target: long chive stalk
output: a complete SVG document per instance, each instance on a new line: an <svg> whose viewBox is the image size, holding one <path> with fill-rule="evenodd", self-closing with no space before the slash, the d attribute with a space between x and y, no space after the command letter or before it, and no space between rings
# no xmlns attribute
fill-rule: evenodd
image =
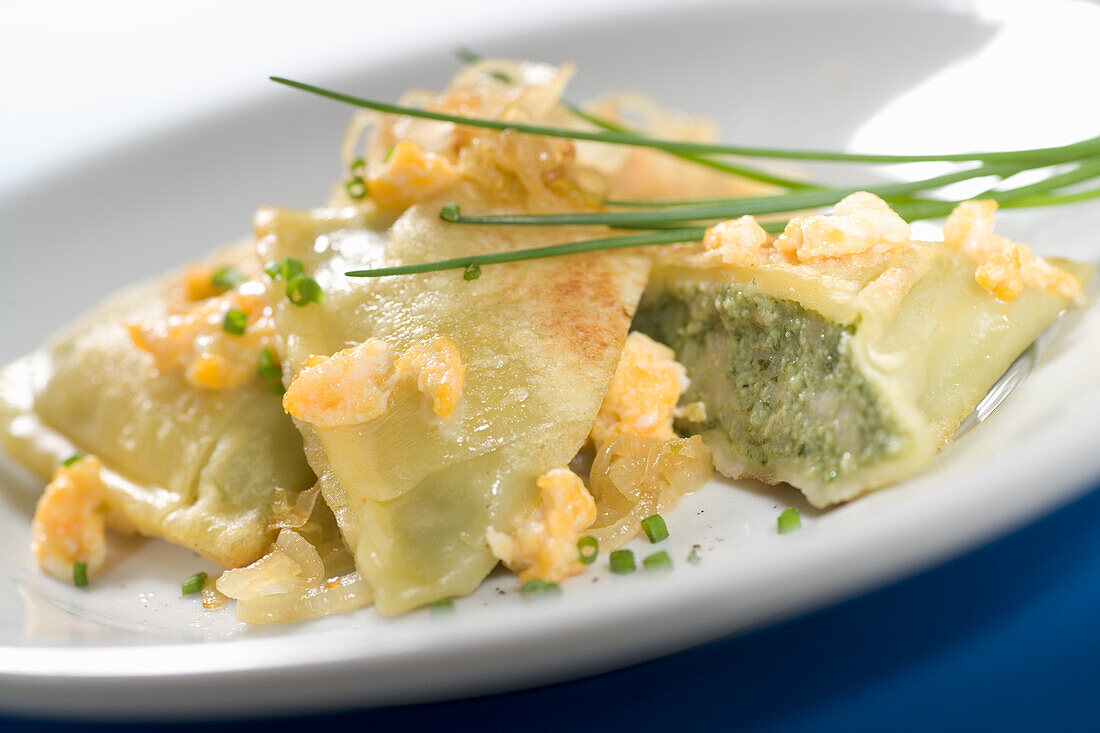
<svg viewBox="0 0 1100 733"><path fill-rule="evenodd" d="M910 182L842 187L783 194L725 199L718 203L651 210L612 212L528 215L465 216L455 207L446 207L440 216L448 222L468 224L533 225L604 225L611 226L661 224L731 218L749 214L755 215L788 212L834 204L851 193L867 191L886 198L935 189L957 182L990 175L1003 175L1018 172L1019 167L1000 164L988 164L976 167Z"/></svg>
<svg viewBox="0 0 1100 733"><path fill-rule="evenodd" d="M1011 151L987 151L966 153L902 155L892 154L867 154L809 150L771 148L669 140L605 131L594 132L462 116L375 101L272 75L274 82L341 102L394 115L403 115L488 129L509 130L530 134L660 149L665 151L707 155L720 154L776 159L878 163L931 162L962 162L971 161L1017 163L1046 159L1063 154L1071 158L1100 154L1100 136L1067 145Z"/></svg>
<svg viewBox="0 0 1100 733"><path fill-rule="evenodd" d="M670 154L690 162L744 178L792 190L819 189L818 185L780 176L747 166L739 165L705 156L681 152L670 152ZM628 135L643 136L640 133L591 114L568 102L563 102L563 106L577 117L605 130Z"/></svg>
<svg viewBox="0 0 1100 733"><path fill-rule="evenodd" d="M432 262L345 272L347 277L379 277L393 275L416 274L442 270L466 268L471 265L487 265L598 251L631 248L701 240L705 233L705 227L689 227L645 233L618 236L519 250L461 257Z"/></svg>
<svg viewBox="0 0 1100 733"><path fill-rule="evenodd" d="M454 258L447 260L345 272L347 277L376 277L413 274L519 261L592 252L701 241L705 235L707 227L697 226L579 241L530 249ZM1062 194L1034 189L1034 185L995 193L985 197L1002 203L1006 208L1022 208L1066 204L1093 199L1100 199L1100 188ZM922 200L900 205L895 208L898 214L908 221L943 217L965 200L942 201L936 200ZM771 233L781 232L788 222L761 222L762 228ZM1026 195L1015 195L1023 188L1033 191Z"/></svg>

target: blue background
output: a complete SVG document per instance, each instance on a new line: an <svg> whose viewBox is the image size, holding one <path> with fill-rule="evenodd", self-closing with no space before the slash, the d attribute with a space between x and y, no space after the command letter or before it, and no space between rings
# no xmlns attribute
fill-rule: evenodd
<svg viewBox="0 0 1100 733"><path fill-rule="evenodd" d="M1095 491L1059 511L984 548L932 570L861 597L808 616L613 673L528 691L429 705L387 708L309 717L201 725L202 731L282 731L337 727L370 731L471 728L485 730L562 731L591 729L796 731L961 730L1100 730L1097 688L1100 682L1100 493ZM0 717L0 731L119 730L119 725L79 725ZM196 729L194 723L148 726L164 733Z"/></svg>

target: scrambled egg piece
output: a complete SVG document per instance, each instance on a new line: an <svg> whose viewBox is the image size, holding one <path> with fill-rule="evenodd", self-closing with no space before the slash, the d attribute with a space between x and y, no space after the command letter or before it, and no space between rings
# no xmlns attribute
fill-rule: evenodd
<svg viewBox="0 0 1100 733"><path fill-rule="evenodd" d="M619 363L592 429L591 436L598 447L617 435L630 433L649 440L674 440L676 436L671 425L678 400L688 384L685 368L676 361L673 350L638 332L628 334Z"/></svg>
<svg viewBox="0 0 1100 733"><path fill-rule="evenodd" d="M564 467L547 472L536 480L540 493L540 505L531 514L518 520L511 535L491 530L487 531L487 540L493 554L519 575L522 582L539 579L550 582L558 582L581 571L584 566L579 560L577 544L583 532L596 520L596 504L580 477Z"/></svg>
<svg viewBox="0 0 1100 733"><path fill-rule="evenodd" d="M105 491L100 478L101 463L97 457L88 455L83 457L71 465L59 467L37 503L32 526L32 550L42 570L62 581L72 582L75 562L85 562L89 577L102 566L106 553L105 512L103 504Z"/></svg>
<svg viewBox="0 0 1100 733"><path fill-rule="evenodd" d="M390 154L377 173L372 173L367 181L369 195L380 207L401 210L454 184L459 177L453 166L446 158L423 149L414 142L402 141L395 144Z"/></svg>
<svg viewBox="0 0 1100 733"><path fill-rule="evenodd" d="M857 192L844 198L835 206L833 215L810 215L791 219L780 236L773 241L752 216L722 222L708 229L704 239L705 259L733 265L747 266L766 263L780 263L793 264L821 259L858 255L881 243L895 244L910 241L909 225L880 198L867 192Z"/></svg>
<svg viewBox="0 0 1100 733"><path fill-rule="evenodd" d="M910 241L910 226L879 197L867 192L857 192L846 197L834 206L834 215L810 215L791 219L784 231L776 240L775 246L779 251L793 254L799 262L826 257L837 257L862 253L879 243L900 243Z"/></svg>
<svg viewBox="0 0 1100 733"><path fill-rule="evenodd" d="M131 338L138 348L152 355L157 368L162 371L180 369L189 383L209 389L228 389L240 386L255 376L260 352L272 347L275 335L273 312L261 282L249 281L234 290L184 306L181 313L126 324ZM242 311L247 317L244 333L239 335L227 332L223 327L229 310Z"/></svg>
<svg viewBox="0 0 1100 733"><path fill-rule="evenodd" d="M465 367L454 344L444 337L437 337L415 345L395 360L392 349L383 341L373 338L328 357L313 357L291 383L284 396L283 405L287 413L319 428L331 428L361 424L379 416L387 410L390 396L402 377L416 378L418 390L431 399L434 413L443 418L451 417L461 397L464 384Z"/></svg>
<svg viewBox="0 0 1100 733"><path fill-rule="evenodd" d="M944 225L944 239L946 244L962 252L975 263L975 279L981 287L1002 300L1013 300L1028 286L1043 289L1065 298L1081 298L1082 284L1078 278L1052 265L1044 259L1035 255L1030 248L994 233L993 217L998 205L994 200L967 201L956 207Z"/></svg>
<svg viewBox="0 0 1100 733"><path fill-rule="evenodd" d="M752 216L746 215L737 219L721 222L707 229L704 239L708 259L716 259L727 264L740 265L750 265L774 260L783 254L771 245L768 234Z"/></svg>
<svg viewBox="0 0 1100 733"><path fill-rule="evenodd" d="M183 285L186 298L193 301L201 300L218 295L222 291L213 283L213 271L201 265L191 264L183 274Z"/></svg>
<svg viewBox="0 0 1100 733"><path fill-rule="evenodd" d="M443 337L437 337L413 347L397 360L395 368L398 375L408 374L416 377L419 391L432 399L433 409L436 415L445 418L452 416L463 391L465 368L457 349L452 342Z"/></svg>

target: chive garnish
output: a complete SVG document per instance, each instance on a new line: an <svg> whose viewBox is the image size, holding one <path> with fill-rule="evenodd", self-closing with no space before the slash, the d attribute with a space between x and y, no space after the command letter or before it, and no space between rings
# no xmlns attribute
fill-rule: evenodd
<svg viewBox="0 0 1100 733"><path fill-rule="evenodd" d="M1008 190L992 190L982 196L1010 206L1041 206L1100 197L1100 190L1067 193L1054 190L1100 176L1100 136L1065 145L1017 150L964 153L905 155L865 154L743 146L658 139L635 133L612 123L590 119L601 131L576 130L508 121L473 118L369 100L278 77L270 77L275 82L352 105L394 114L450 122L464 126L657 149L679 156L736 155L761 158L872 163L935 162L978 162L976 167L912 182L856 187L825 188L796 184L786 187L804 189L782 195L710 200L614 203L648 210L530 216L463 216L457 204L446 204L439 213L443 220L456 223L553 225L558 224L602 224L623 228L658 229L645 234L603 238L530 249L345 273L353 277L375 277L418 273L614 249L699 241L707 228L698 224L748 214L787 213L828 205L853 192L866 189L887 199L901 217L910 220L943 216L960 202L914 198L915 194L934 190L953 182L993 175L1003 180L1018 172L1065 163L1077 163L1076 168L1030 185ZM769 222L765 228L773 232L783 229L783 222ZM477 55L463 51L463 58L475 59ZM669 229L674 224L696 224Z"/></svg>
<svg viewBox="0 0 1100 733"><path fill-rule="evenodd" d="M85 452L77 451L63 461L62 465L66 467L71 467L85 456Z"/></svg>
<svg viewBox="0 0 1100 733"><path fill-rule="evenodd" d="M780 514L777 521L777 530L779 534L785 534L796 530L801 527L800 516L798 510L792 507L787 509Z"/></svg>
<svg viewBox="0 0 1100 733"><path fill-rule="evenodd" d="M466 47L460 47L454 50L454 55L465 63L472 63L479 60L482 57Z"/></svg>
<svg viewBox="0 0 1100 733"><path fill-rule="evenodd" d="M388 162L392 156L396 145L390 145L387 149L384 156L384 162Z"/></svg>
<svg viewBox="0 0 1100 733"><path fill-rule="evenodd" d="M570 242L565 244L456 258L423 263L382 268L350 271L344 274L349 277L376 277L415 274L467 267L471 264L487 265L592 252L702 241L707 227L688 227ZM1006 208L1020 208L1075 203L1083 200L1100 198L1100 188L1062 195L1052 195L1037 191L1020 197L1011 196L1013 189L985 196L1000 203ZM904 220L913 221L945 216L966 199L948 201L930 200L895 205L894 209ZM770 233L780 232L786 225L785 221L761 222L761 226Z"/></svg>
<svg viewBox="0 0 1100 733"><path fill-rule="evenodd" d="M521 591L522 595L528 597L537 596L560 595L561 589L557 583L549 582L537 578L530 580L523 584Z"/></svg>
<svg viewBox="0 0 1100 733"><path fill-rule="evenodd" d="M225 265L219 267L214 270L211 276L211 283L218 291L223 292L234 289L243 283L247 279L239 269L232 265Z"/></svg>
<svg viewBox="0 0 1100 733"><path fill-rule="evenodd" d="M598 555L598 540L592 536L584 536L579 539L577 543L578 553L578 558L581 563L586 565L591 564L595 561Z"/></svg>
<svg viewBox="0 0 1100 733"><path fill-rule="evenodd" d="M273 260L264 264L263 269L264 273L274 280L278 280L282 279L283 267L283 263Z"/></svg>
<svg viewBox="0 0 1100 733"><path fill-rule="evenodd" d="M446 222L468 224L545 225L578 225L637 226L659 224L680 224L705 220L729 219L748 214L755 215L790 212L831 205L850 194L865 190L886 199L941 187L964 180L991 175L1006 175L1017 172L1019 168L990 164L909 182L880 185L870 184L772 195L680 202L663 202L663 208L611 212L536 215L519 214L484 216L465 216L457 206L442 217Z"/></svg>
<svg viewBox="0 0 1100 733"><path fill-rule="evenodd" d="M275 281L286 281L286 295L291 302L298 306L304 306L312 302L320 303L322 299L322 290L317 282L305 274L303 262L295 258L287 257L281 262L271 261L264 265L264 272Z"/></svg>
<svg viewBox="0 0 1100 733"><path fill-rule="evenodd" d="M475 280L479 278L481 274L481 269L479 265L475 263L470 263L464 270L463 276L464 280L469 281Z"/></svg>
<svg viewBox="0 0 1100 733"><path fill-rule="evenodd" d="M281 395L285 392L285 388L281 380L281 369L272 351L268 348L263 348L260 353L257 373L267 384L273 393Z"/></svg>
<svg viewBox="0 0 1100 733"><path fill-rule="evenodd" d="M243 311L236 309L229 309L226 313L222 327L224 331L232 335L241 336L245 333L248 322L248 315Z"/></svg>
<svg viewBox="0 0 1100 733"><path fill-rule="evenodd" d="M530 134L609 143L699 154L719 154L778 159L878 163L990 161L1013 161L1047 159L1055 152L1071 152L1078 157L1100 153L1100 137L1089 138L1069 145L1009 151L989 151L943 154L870 154L744 146L660 139L607 131L595 132L526 124L517 122L475 118L375 101L276 76L270 76L274 82L341 102L386 113L429 119L488 129L509 130Z"/></svg>
<svg viewBox="0 0 1100 733"><path fill-rule="evenodd" d="M666 539L669 535L666 524L660 514L655 514L646 518L641 521L641 526L646 535L651 543L656 543Z"/></svg>
<svg viewBox="0 0 1100 733"><path fill-rule="evenodd" d="M361 176L365 170L365 160L362 158L355 158L349 166L349 170L352 176Z"/></svg>
<svg viewBox="0 0 1100 733"><path fill-rule="evenodd" d="M291 257L287 257L282 261L270 261L264 265L264 272L270 276L273 280L280 281L288 281L298 275L304 274L304 265L300 260Z"/></svg>
<svg viewBox="0 0 1100 733"><path fill-rule="evenodd" d="M672 562L670 557L666 551L659 551L648 556L643 560L643 564L648 572L656 572L670 570L672 567Z"/></svg>
<svg viewBox="0 0 1100 733"><path fill-rule="evenodd" d="M304 274L299 274L290 279L287 283L286 294L291 303L297 306L304 306L310 303L320 303L322 299L322 290L317 282Z"/></svg>
<svg viewBox="0 0 1100 733"><path fill-rule="evenodd" d="M634 555L632 551L628 550L617 550L610 553L609 560L611 572L618 574L628 574L634 572L636 568Z"/></svg>
<svg viewBox="0 0 1100 733"><path fill-rule="evenodd" d="M181 586L182 594L186 596L201 591L202 588L208 576L206 572L198 572L184 580Z"/></svg>
<svg viewBox="0 0 1100 733"><path fill-rule="evenodd" d="M450 222L457 221L460 215L460 205L456 202L451 202L442 206L440 212L440 218L445 221Z"/></svg>
<svg viewBox="0 0 1100 733"><path fill-rule="evenodd" d="M78 561L73 564L73 586L82 587L88 586L89 582L86 563Z"/></svg>
<svg viewBox="0 0 1100 733"><path fill-rule="evenodd" d="M348 194L352 199L359 200L363 199L367 194L367 186L365 180L360 176L355 176L345 181L345 188Z"/></svg>
<svg viewBox="0 0 1100 733"><path fill-rule="evenodd" d="M698 564L700 561L700 557L698 551L700 549L700 545L693 545L687 557L687 561L692 564Z"/></svg>
<svg viewBox="0 0 1100 733"><path fill-rule="evenodd" d="M429 605L430 612L433 614L447 613L454 611L454 604L452 599L441 599L431 602Z"/></svg>

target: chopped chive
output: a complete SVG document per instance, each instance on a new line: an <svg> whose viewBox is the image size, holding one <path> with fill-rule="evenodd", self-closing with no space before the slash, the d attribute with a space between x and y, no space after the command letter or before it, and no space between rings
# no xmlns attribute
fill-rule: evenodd
<svg viewBox="0 0 1100 733"><path fill-rule="evenodd" d="M429 604L430 613L435 614L448 613L454 611L454 604L452 599L440 599Z"/></svg>
<svg viewBox="0 0 1100 733"><path fill-rule="evenodd" d="M260 353L257 371L258 375L267 383L272 392L280 395L285 392L285 388L281 380L282 373L279 365L272 351L268 348L263 348Z"/></svg>
<svg viewBox="0 0 1100 733"><path fill-rule="evenodd" d="M183 596L189 595L201 591L202 588L208 576L206 572L199 572L183 580L181 588Z"/></svg>
<svg viewBox="0 0 1100 733"><path fill-rule="evenodd" d="M521 591L522 595L527 597L538 596L557 595L561 593L561 588L557 583L549 582L536 578L530 580L523 584Z"/></svg>
<svg viewBox="0 0 1100 733"><path fill-rule="evenodd" d="M692 564L698 564L700 561L700 557L698 551L700 549L700 545L693 545L689 554L687 558L687 561Z"/></svg>
<svg viewBox="0 0 1100 733"><path fill-rule="evenodd" d="M264 265L264 272L269 275L272 279L277 281L284 280L288 282L296 276L304 274L304 266L302 262L296 258L286 257L282 262L276 261L270 261Z"/></svg>
<svg viewBox="0 0 1100 733"><path fill-rule="evenodd" d="M456 202L451 202L442 206L440 212L440 218L445 221L450 222L457 221L460 215L460 205Z"/></svg>
<svg viewBox="0 0 1100 733"><path fill-rule="evenodd" d="M469 49L464 47L461 47L454 50L455 56L465 63L472 63L480 59L480 56Z"/></svg>
<svg viewBox="0 0 1100 733"><path fill-rule="evenodd" d="M289 300L296 306L304 306L310 303L320 303L322 299L322 290L317 282L304 274L298 274L291 278L287 283L286 293Z"/></svg>
<svg viewBox="0 0 1100 733"><path fill-rule="evenodd" d="M643 560L643 564L648 572L658 572L672 569L672 562L670 557L666 551L659 551L648 556Z"/></svg>
<svg viewBox="0 0 1100 733"><path fill-rule="evenodd" d="M656 543L666 539L669 535L666 524L662 517L658 513L646 518L641 521L641 526L646 535L651 543Z"/></svg>
<svg viewBox="0 0 1100 733"><path fill-rule="evenodd" d="M224 331L232 335L241 336L245 333L248 322L248 315L243 311L236 309L229 309L226 314L222 327Z"/></svg>
<svg viewBox="0 0 1100 733"><path fill-rule="evenodd" d="M218 290L222 292L234 289L246 281L247 278L234 265L224 265L214 270L211 276L211 284Z"/></svg>
<svg viewBox="0 0 1100 733"><path fill-rule="evenodd" d="M363 158L357 158L349 165L349 170L353 176L361 176L365 168L365 162Z"/></svg>
<svg viewBox="0 0 1100 733"><path fill-rule="evenodd" d="M780 514L777 521L777 530L779 534L785 534L796 530L801 527L800 516L798 510L792 507L787 509Z"/></svg>
<svg viewBox="0 0 1100 733"><path fill-rule="evenodd" d="M469 281L475 280L479 278L481 274L481 267L476 263L471 263L464 269L463 276L464 280Z"/></svg>
<svg viewBox="0 0 1100 733"><path fill-rule="evenodd" d="M352 199L359 200L363 199L367 194L367 186L365 180L360 176L355 176L345 181L345 188L348 194Z"/></svg>
<svg viewBox="0 0 1100 733"><path fill-rule="evenodd" d="M618 574L628 574L634 572L636 568L634 555L632 551L628 550L617 550L610 553L609 559L611 572Z"/></svg>
<svg viewBox="0 0 1100 733"><path fill-rule="evenodd" d="M598 541L595 537L589 536L584 536L579 539L577 543L579 561L584 565L592 564L596 559L598 555Z"/></svg>
<svg viewBox="0 0 1100 733"><path fill-rule="evenodd" d="M495 70L489 72L489 76L500 81L507 83L512 83L513 81L512 77L500 71Z"/></svg>
<svg viewBox="0 0 1100 733"><path fill-rule="evenodd" d="M387 149L384 156L384 162L388 162L392 156L395 149L395 145L390 145Z"/></svg>
<svg viewBox="0 0 1100 733"><path fill-rule="evenodd" d="M66 467L71 467L85 456L85 452L77 451L63 461L62 465Z"/></svg>
<svg viewBox="0 0 1100 733"><path fill-rule="evenodd" d="M73 586L82 587L88 586L89 582L86 563L77 561L73 564Z"/></svg>

